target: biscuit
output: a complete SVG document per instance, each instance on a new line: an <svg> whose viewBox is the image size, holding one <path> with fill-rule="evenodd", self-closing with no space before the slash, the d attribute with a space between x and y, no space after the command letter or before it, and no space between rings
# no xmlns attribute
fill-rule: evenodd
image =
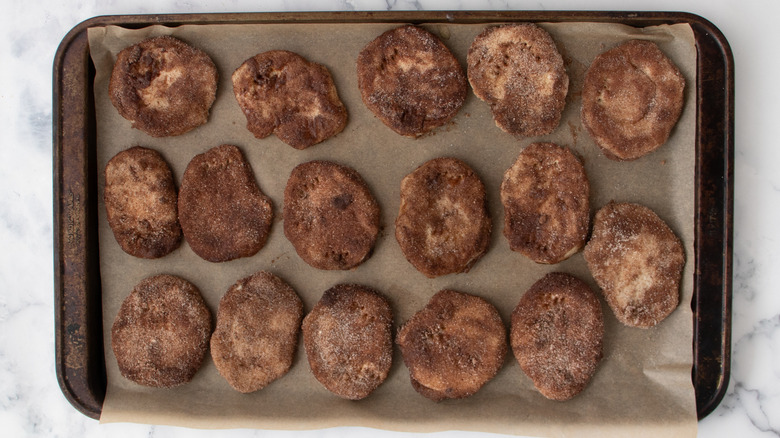
<svg viewBox="0 0 780 438"><path fill-rule="evenodd" d="M392 331L393 317L392 310L386 298L376 291L364 286L349 284L339 284L327 290L312 310L304 319L302 328L304 345L311 370L316 379L327 389L340 397L352 400L363 399L375 390L387 378L392 362Z"/></svg>
<svg viewBox="0 0 780 438"><path fill-rule="evenodd" d="M273 216L272 202L258 187L251 168L238 147L231 145L221 145L196 156L190 161L183 175L179 196L179 218L184 235L192 250L203 259L213 262L221 262L254 255L265 245L270 229Z"/></svg>
<svg viewBox="0 0 780 438"><path fill-rule="evenodd" d="M364 105L387 126L397 133L404 136L417 137L450 121L462 107L467 94L467 80L460 64L450 51L436 36L417 26L407 25L387 31L364 47L357 58L358 85Z"/></svg>
<svg viewBox="0 0 780 438"><path fill-rule="evenodd" d="M380 212L378 204L365 182L354 169L328 161L313 161L297 165L290 174L284 193L284 233L302 259L315 268L326 270L346 270L356 267L369 258L379 232Z"/></svg>
<svg viewBox="0 0 780 438"><path fill-rule="evenodd" d="M485 300L479 297L451 290L442 290L435 294L425 307L412 316L399 330L396 341L400 348L404 362L409 370L412 386L422 395L434 401L463 398L473 394L494 377L502 366L507 352L506 329L496 308Z"/></svg>
<svg viewBox="0 0 780 438"><path fill-rule="evenodd" d="M257 138L265 138L273 133L283 142L297 149L304 149L321 142L341 132L347 123L347 111L340 99L331 75L325 66L308 61L296 53L280 50L275 50L258 54L244 62L232 75L233 90L236 99L247 120L247 129Z"/></svg>
<svg viewBox="0 0 780 438"><path fill-rule="evenodd" d="M215 331L211 338L211 354L218 371L235 390L244 393L250 393L261 389L287 373L291 367L296 350L303 310L302 302L294 290L280 278L268 272L261 271L240 280L234 284L220 300Z"/></svg>
<svg viewBox="0 0 780 438"><path fill-rule="evenodd" d="M120 372L125 378L144 386L168 388L184 384L191 380L200 367L207 352L212 322L211 315L198 289L188 281L172 275L163 274L143 279L124 300L111 328L111 344Z"/></svg>
<svg viewBox="0 0 780 438"><path fill-rule="evenodd" d="M489 104L496 124L499 128L508 133L523 136L538 136L551 133L559 124L564 107L569 84L569 79L564 67L563 59L550 35L536 24L519 23L489 27L477 36L468 50L467 63L468 79L477 97Z"/></svg>
<svg viewBox="0 0 780 438"><path fill-rule="evenodd" d="M586 72L582 92L581 120L594 141L603 151L608 158L619 161L636 159L652 152L666 142L682 111L685 79L673 62L653 42L634 40L622 44L597 56Z"/></svg>
<svg viewBox="0 0 780 438"><path fill-rule="evenodd" d="M430 160L405 177L401 183L399 212L395 224L395 236L405 257L420 272L431 278L447 274L467 272L486 252L489 244L492 226L488 211L485 189L481 180L466 163L454 158L443 157Z"/></svg>
<svg viewBox="0 0 780 438"><path fill-rule="evenodd" d="M215 64L206 53L170 36L159 36L142 41L119 52L109 82L109 98L121 116L132 122L132 126L154 137L176 136L187 132L207 122L210 109L216 97L218 74Z"/></svg>
<svg viewBox="0 0 780 438"><path fill-rule="evenodd" d="M584 245L589 231L589 183L582 163L569 149L552 143L533 143L522 151L513 165L504 174L500 193L505 212L503 233L508 240L511 249L521 253L538 263L553 264L570 257Z"/></svg>
<svg viewBox="0 0 780 438"><path fill-rule="evenodd" d="M511 316L510 341L514 355L524 373L530 378L539 392L547 398L562 401L572 398L585 388L595 373L603 354L604 321L600 303L596 295L587 284L572 275L556 272L547 275L535 283L522 297Z"/></svg>
<svg viewBox="0 0 780 438"><path fill-rule="evenodd" d="M591 237L584 250L584 258L593 277L605 296L607 302L619 321L628 326L646 328L654 326L667 317L678 306L680 284L685 258L682 243L666 223L647 207L638 204L610 202L596 213Z"/></svg>
<svg viewBox="0 0 780 438"><path fill-rule="evenodd" d="M127 253L136 257L151 259L162 257L179 247L182 235L177 212L177 193L172 172L164 158L154 150L136 146L118 153L107 163L104 172L105 179L104 200L108 223L119 246Z"/></svg>

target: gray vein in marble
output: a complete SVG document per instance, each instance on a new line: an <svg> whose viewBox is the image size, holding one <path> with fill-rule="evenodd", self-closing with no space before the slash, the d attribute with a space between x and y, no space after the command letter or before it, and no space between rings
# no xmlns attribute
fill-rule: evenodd
<svg viewBox="0 0 780 438"><path fill-rule="evenodd" d="M735 388L738 399L745 409L752 424L757 429L762 432L768 432L780 437L780 429L769 424L771 420L764 408L763 404L766 398L760 390L748 390L738 383Z"/></svg>
<svg viewBox="0 0 780 438"><path fill-rule="evenodd" d="M751 258L745 261L741 258L735 260L735 273L733 277L733 293L739 295L749 302L755 298L756 290L752 286L755 275L757 270L755 260Z"/></svg>
<svg viewBox="0 0 780 438"><path fill-rule="evenodd" d="M354 0L342 0L341 4L344 10L353 11L357 10L356 9L355 5Z"/></svg>
<svg viewBox="0 0 780 438"><path fill-rule="evenodd" d="M421 10L422 6L419 0L386 0L386 10Z"/></svg>
<svg viewBox="0 0 780 438"><path fill-rule="evenodd" d="M732 367L730 390L721 404L722 408L729 411L743 411L757 431L780 436L780 393L777 387L767 386L767 381L777 381L780 377L780 327L780 314L771 318L761 320L753 326L751 330L734 341L732 355L740 359L733 362Z"/></svg>

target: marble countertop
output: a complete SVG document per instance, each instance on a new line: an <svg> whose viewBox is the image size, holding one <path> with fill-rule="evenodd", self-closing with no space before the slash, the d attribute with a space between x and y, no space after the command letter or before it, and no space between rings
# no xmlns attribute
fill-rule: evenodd
<svg viewBox="0 0 780 438"><path fill-rule="evenodd" d="M43 0L35 4L19 0L6 0L0 20L0 204L0 424L4 437L33 437L78 436L86 437L267 436L363 436L367 431L355 427L298 432L239 430L217 432L132 424L101 424L77 412L64 398L57 383L54 366L52 240L52 60L58 45L67 32L81 21L99 15L164 13L329 10L500 10L507 9L682 10L702 15L719 27L731 43L736 65L736 120L732 365L728 391L717 409L699 423L699 437L780 436L780 294L775 289L780 282L780 271L770 265L780 251L780 173L774 172L780 163L780 152L774 135L780 90L776 76L780 62L776 55L780 31L774 20L780 11L780 2L769 0L750 2L674 0L626 2L599 0L589 2L466 0L450 2L439 0L271 0L263 2L244 0L159 0L107 1ZM399 437L413 435L371 430L371 436ZM481 433L450 432L432 436L489 436Z"/></svg>

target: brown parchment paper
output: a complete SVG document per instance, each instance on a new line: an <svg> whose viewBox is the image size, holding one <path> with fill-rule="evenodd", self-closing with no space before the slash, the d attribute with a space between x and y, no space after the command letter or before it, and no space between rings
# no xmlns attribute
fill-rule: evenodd
<svg viewBox="0 0 780 438"><path fill-rule="evenodd" d="M463 108L451 123L418 140L398 136L365 109L357 87L355 60L361 48L381 33L397 24L368 24L285 24L154 26L134 31L114 26L89 29L89 43L96 70L94 94L97 123L100 228L99 240L108 387L100 421L180 425L199 428L313 429L340 426L362 426L403 431L461 430L548 436L695 436L697 419L691 375L692 357L692 287L694 250L695 80L696 53L691 29L687 24L638 29L614 24L578 23L541 24L551 33L565 59L571 83L563 120L553 134L537 138L516 138L497 129L487 106L470 93ZM328 287L341 282L364 283L385 293L393 305L397 328L443 287L482 296L497 306L508 327L510 313L529 286L549 271L562 271L576 275L598 290L580 253L557 265L538 265L510 250L503 234L503 211L498 194L502 175L525 145L544 139L566 145L583 158L591 186L591 213L611 200L641 202L656 211L684 241L687 257L679 307L660 326L647 330L621 326L602 299L606 325L603 360L587 389L569 402L548 401L535 390L510 353L499 374L471 398L435 403L414 392L397 347L389 379L370 396L359 402L343 400L328 392L313 378L301 344L290 373L252 395L232 391L208 357L192 382L174 389L147 389L120 377L110 345L110 327L122 301L140 280L156 273L172 273L196 284L215 315L220 298L236 280L262 269L274 272L295 287L308 312ZM107 224L102 199L104 165L115 153L138 144L159 150L171 165L178 184L191 157L226 142L240 147L251 164L259 186L274 201L275 219L267 245L254 257L216 264L201 260L186 244L160 260L141 260L121 252ZM597 54L629 38L652 39L679 66L687 81L683 114L668 143L654 153L636 161L621 163L608 160L592 142L580 124L580 91L585 69ZM494 226L489 252L467 273L428 279L406 262L394 237L394 221L398 210L400 179L426 161L443 155L463 159L484 179ZM294 165L314 159L327 159L354 167L362 175L381 204L383 228L371 259L352 271L318 271L301 261L283 234L281 212L285 183ZM218 95L207 124L176 138L154 138L131 128L107 99L108 79L118 51L151 35L172 34L209 53L220 73ZM350 118L342 134L303 151L294 150L273 136L258 141L245 128L246 121L233 96L230 75L246 58L270 49L288 49L329 68ZM432 24L423 26L440 36L464 67L470 42L486 25Z"/></svg>

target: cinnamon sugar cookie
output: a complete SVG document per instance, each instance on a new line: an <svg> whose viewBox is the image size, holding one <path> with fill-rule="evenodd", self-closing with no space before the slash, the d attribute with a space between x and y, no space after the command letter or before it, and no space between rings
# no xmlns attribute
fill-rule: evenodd
<svg viewBox="0 0 780 438"><path fill-rule="evenodd" d="M551 133L559 124L568 90L569 80L564 67L563 60L551 36L539 26L528 22L489 27L476 37L468 51L468 79L477 97L489 104L497 127L508 133L524 136L538 136Z"/></svg>
<svg viewBox="0 0 780 438"><path fill-rule="evenodd" d="M328 289L312 310L304 319L302 328L304 345L312 372L317 380L330 391L345 399L358 400L366 397L385 381L388 375L392 361L392 331L393 317L392 310L386 298L376 291L364 286L349 284L341 284Z"/></svg>
<svg viewBox="0 0 780 438"><path fill-rule="evenodd" d="M302 302L294 290L280 278L268 272L261 271L236 282L220 300L215 331L211 338L211 354L218 371L235 390L244 393L249 393L263 388L289 371L295 354L303 311Z"/></svg>
<svg viewBox="0 0 780 438"><path fill-rule="evenodd" d="M209 111L215 99L218 75L215 64L206 53L170 36L159 36L142 41L119 52L109 81L109 98L122 117L131 121L133 127L155 137L174 136L185 133L207 122Z"/></svg>
<svg viewBox="0 0 780 438"><path fill-rule="evenodd" d="M685 79L671 60L651 41L631 40L597 56L586 72L582 93L582 105L581 116L582 122L595 142L604 152L607 157L616 160L633 160L652 152L666 142L682 111Z"/></svg>
<svg viewBox="0 0 780 438"><path fill-rule="evenodd" d="M251 168L239 148L232 145L221 145L196 156L190 161L183 175L179 196L179 217L184 235L192 250L203 259L213 262L221 262L254 255L265 245L270 230L273 214L271 201L258 187Z"/></svg>
<svg viewBox="0 0 780 438"><path fill-rule="evenodd" d="M295 166L286 185L284 199L284 233L302 259L315 268L327 270L346 270L356 267L369 258L379 232L380 210L377 202L363 179L354 169L328 161L312 161Z"/></svg>
<svg viewBox="0 0 780 438"><path fill-rule="evenodd" d="M465 398L473 394L496 375L503 364L507 350L506 329L496 308L485 300L479 297L451 290L442 290L435 294L424 308L419 311L401 327L396 341L399 346L414 389L427 398L434 400Z"/></svg>
<svg viewBox="0 0 780 438"><path fill-rule="evenodd" d="M455 116L465 101L467 90L467 81L460 64L446 46L434 35L418 26L407 25L387 31L365 46L358 56L357 63L358 84L364 104L386 125L400 135L415 137L445 124Z"/></svg>
<svg viewBox="0 0 780 438"><path fill-rule="evenodd" d="M125 252L136 257L152 259L167 255L180 245L182 233L177 214L177 193L171 169L161 155L153 150L137 146L117 153L107 164L104 172L105 178L104 201L109 225L117 242Z"/></svg>
<svg viewBox="0 0 780 438"><path fill-rule="evenodd" d="M503 232L512 250L523 254L538 263L554 264L567 258L584 246L589 230L589 183L582 163L569 149L552 143L533 143L522 151L513 165L505 172L501 186L501 200L505 211L504 228Z"/></svg>
<svg viewBox="0 0 780 438"><path fill-rule="evenodd" d="M678 306L680 284L685 258L684 250L681 242L667 224L648 208L639 204L610 202L596 213L591 238L585 247L584 256L591 273L599 286L618 320L628 326L646 328L654 326L667 317Z"/></svg>
<svg viewBox="0 0 780 438"><path fill-rule="evenodd" d="M296 53L280 50L275 50L261 53L245 61L232 75L233 89L237 101L247 119L247 128L256 138L265 138L273 133L282 141L296 149L304 149L321 142L341 132L347 121L347 111L339 97L333 80L327 68L323 65L308 61Z"/></svg>
<svg viewBox="0 0 780 438"><path fill-rule="evenodd" d="M521 368L541 394L550 399L562 401L572 398L584 389L594 374L603 354L604 321L599 301L595 293L582 281L568 274L555 272L548 274L534 284L522 297L512 314L510 336L513 353Z"/></svg>
<svg viewBox="0 0 780 438"><path fill-rule="evenodd" d="M210 313L197 288L189 282L179 277L164 274L147 278L140 282L124 300L111 328L111 344L120 372L124 377L141 385L163 388L178 386L190 381L200 367L208 349L212 321Z"/></svg>
<svg viewBox="0 0 780 438"><path fill-rule="evenodd" d="M418 271L431 278L447 274L467 272L487 251L490 240L492 225L487 208L485 188L481 180L467 164L455 158L444 157L430 160L405 177L401 183L399 212L395 224L395 235L405 257Z"/></svg>

